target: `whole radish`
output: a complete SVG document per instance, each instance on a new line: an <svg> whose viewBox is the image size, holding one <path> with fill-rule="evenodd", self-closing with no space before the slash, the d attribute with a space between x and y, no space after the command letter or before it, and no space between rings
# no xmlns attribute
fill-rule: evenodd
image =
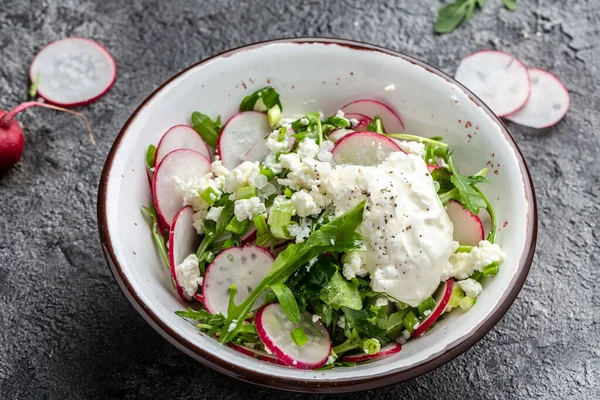
<svg viewBox="0 0 600 400"><path fill-rule="evenodd" d="M7 170L16 164L20 159L24 149L25 140L22 128L18 121L14 118L15 115L31 107L39 107L48 108L73 114L81 118L85 123L89 133L90 139L95 147L95 141L89 124L86 118L80 113L59 107L35 101L31 101L20 104L8 112L0 110L0 171Z"/></svg>

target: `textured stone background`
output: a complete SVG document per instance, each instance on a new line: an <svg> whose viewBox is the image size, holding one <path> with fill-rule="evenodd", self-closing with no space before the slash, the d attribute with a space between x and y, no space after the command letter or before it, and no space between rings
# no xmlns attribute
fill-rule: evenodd
<svg viewBox="0 0 600 400"><path fill-rule="evenodd" d="M117 83L105 98L81 109L91 121L99 146L92 147L78 119L45 110L32 110L19 117L26 131L26 151L18 166L0 177L0 399L125 398L301 398L296 394L285 394L241 383L216 373L177 351L144 323L119 290L107 268L99 245L96 221L96 191L103 162L113 140L130 113L159 84L179 70L213 53L254 41L285 36L337 36L370 42L411 54L453 74L460 58L477 49L494 48L510 51L529 64L547 68L562 78L572 93L572 107L566 119L551 129L536 131L509 124L531 167L539 202L540 232L536 258L525 287L503 320L485 338L456 360L411 382L354 395L347 398L462 398L467 399L500 398L600 398L600 325L598 228L600 184L599 144L600 0L522 0L516 13L503 10L500 0L489 0L483 10L452 35L435 36L432 26L441 1L387 0L304 1L298 0L248 1L221 0L203 1L49 1L4 0L0 12L0 109L8 109L26 98L28 63L46 42L72 35L92 37L105 45L113 54L120 70Z"/></svg>

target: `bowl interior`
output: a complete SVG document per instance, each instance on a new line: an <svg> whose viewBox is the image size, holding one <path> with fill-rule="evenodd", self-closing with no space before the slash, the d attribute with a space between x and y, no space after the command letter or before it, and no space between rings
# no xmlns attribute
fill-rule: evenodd
<svg viewBox="0 0 600 400"><path fill-rule="evenodd" d="M206 353L210 353L217 368L242 377L250 369L258 376L265 374L276 378L288 378L298 383L296 388L311 381L332 387L340 383L390 375L427 363L457 346L484 334L484 321L502 316L503 303L513 301L509 293L526 274L535 217L531 188L520 155L496 118L470 98L462 88L427 67L390 53L342 44L315 42L275 42L244 49L213 58L178 75L151 96L126 125L109 156L99 202L104 209L100 216L101 232L105 223L108 235L104 244L115 276L136 308L161 334L187 353L199 359ZM400 353L389 358L353 368L343 368L326 371L304 371L271 365L240 354L199 333L191 324L176 316L173 311L188 307L176 295L170 283L169 273L161 263L140 207L151 204L151 195L145 171L145 152L148 145L157 143L164 132L175 124L188 123L191 113L197 110L214 117L220 114L223 121L235 114L242 98L269 83L280 92L285 116L320 110L329 115L348 102L361 98L378 99L394 107L402 116L407 132L427 136L441 136L455 149L455 158L463 173L472 173L486 166L490 169L490 183L481 187L496 209L499 226L497 240L508 257L498 275L485 283L485 289L474 307L467 314L454 313L422 337L406 344ZM395 91L384 91L387 85L395 85Z"/></svg>

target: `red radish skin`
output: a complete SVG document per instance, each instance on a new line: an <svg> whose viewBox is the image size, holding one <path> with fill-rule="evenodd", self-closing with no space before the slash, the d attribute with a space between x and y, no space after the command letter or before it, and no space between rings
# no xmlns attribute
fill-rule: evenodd
<svg viewBox="0 0 600 400"><path fill-rule="evenodd" d="M425 318L413 332L411 336L413 337L417 337L425 333L442 314L444 311L452 293L452 289L454 284L454 280L452 278L443 283L444 287L443 285L439 290L436 297L438 297L436 300L435 305L430 315Z"/></svg>
<svg viewBox="0 0 600 400"><path fill-rule="evenodd" d="M351 362L355 362L355 363L387 357L398 353L402 350L402 346L398 343L394 342L390 342L376 353L374 354L368 354L363 352L359 353L349 354L344 354L341 358L340 356L340 361Z"/></svg>
<svg viewBox="0 0 600 400"><path fill-rule="evenodd" d="M186 295L179 283L176 271L176 267L184 261L189 255L194 254L199 244L198 236L193 225L193 216L194 212L191 206L186 206L179 211L174 218L169 237L169 258L171 275L175 284L178 295L183 299L190 302L192 298Z"/></svg>
<svg viewBox="0 0 600 400"><path fill-rule="evenodd" d="M228 345L238 352L262 361L271 363L279 365L286 365L274 356L264 351L257 349L255 349L233 343L229 343Z"/></svg>
<svg viewBox="0 0 600 400"><path fill-rule="evenodd" d="M116 64L112 56L103 46L91 39L79 37L72 37L52 42L43 47L33 60L29 72L31 83L36 82L38 76L40 77L37 89L37 94L48 102L58 106L67 107L74 107L91 103L103 96L112 86L116 80L117 70ZM73 69L81 74L94 73L93 77L87 76L73 76ZM64 66L70 61L75 68L71 68L66 71ZM63 86L57 87L56 82L62 82Z"/></svg>
<svg viewBox="0 0 600 400"><path fill-rule="evenodd" d="M176 214L183 205L183 195L177 186L175 179L177 177L183 181L187 181L192 178L202 176L210 172L211 163L201 154L193 150L183 149L173 151L166 156L156 168L152 188L153 196L161 229L168 228L171 224Z"/></svg>
<svg viewBox="0 0 600 400"><path fill-rule="evenodd" d="M452 200L446 204L446 211L454 226L454 240L457 241L462 245L477 246L481 240L484 240L484 230L483 225L479 216L475 215L461 204L458 201Z"/></svg>
<svg viewBox="0 0 600 400"><path fill-rule="evenodd" d="M512 55L501 51L486 50L473 53L462 60L455 74L455 78L483 100L500 118L514 113L524 107L531 94L531 83L528 69L522 62Z"/></svg>
<svg viewBox="0 0 600 400"><path fill-rule="evenodd" d="M358 121L358 124L350 128L354 131L359 132L364 131L368 131L368 125L372 122L372 118L369 117L363 114L355 113L349 113L344 116L347 120L354 119Z"/></svg>
<svg viewBox="0 0 600 400"><path fill-rule="evenodd" d="M271 303L261 308L258 312L255 319L256 329L259 337L267 349L286 365L299 369L316 369L325 365L331 353L331 339L329 333L320 321L312 322L312 314L305 312L301 314L300 324L293 324L287 317L278 303ZM301 347L297 346L291 338L291 331L301 325L309 339L308 343Z"/></svg>
<svg viewBox="0 0 600 400"><path fill-rule="evenodd" d="M236 284L237 292L234 298L236 304L240 304L247 298L249 294L264 278L270 269L275 257L269 250L258 246L240 246L226 249L217 255L213 261L208 265L204 278L202 290L206 310L213 314L221 313L227 317L229 298L229 289L232 284ZM264 302L264 293L255 301L256 308Z"/></svg>
<svg viewBox="0 0 600 400"><path fill-rule="evenodd" d="M524 107L506 117L509 120L524 126L540 129L546 128L557 124L566 114L570 106L570 95L564 83L552 73L538 68L530 68L528 69L532 84L532 88L531 95Z"/></svg>
<svg viewBox="0 0 600 400"><path fill-rule="evenodd" d="M217 143L217 152L224 166L229 169L233 169L245 161L261 161L271 152L266 144L265 138L272 130L268 122L267 114L259 112L248 111L236 114L227 121L220 134Z"/></svg>
<svg viewBox="0 0 600 400"><path fill-rule="evenodd" d="M204 298L202 294L197 293L194 295L194 299L195 299L199 302L203 304L204 302Z"/></svg>
<svg viewBox="0 0 600 400"><path fill-rule="evenodd" d="M334 161L338 164L347 164L369 166L377 165L385 159L391 152L403 152L395 141L383 135L373 132L355 132L344 136L336 143L332 153Z"/></svg>
<svg viewBox="0 0 600 400"><path fill-rule="evenodd" d="M352 114L356 113L364 115L370 118L374 118L375 116L379 116L383 123L386 133L405 133L405 130L403 122L399 114L389 106L378 101L369 99L361 99L348 104L340 109L346 114Z"/></svg>
<svg viewBox="0 0 600 400"><path fill-rule="evenodd" d="M201 154L210 161L211 159L211 154L207 145L197 132L189 126L181 124L169 128L162 137L157 147L155 158L155 168L166 155L172 151L182 149L187 149L194 150Z"/></svg>
<svg viewBox="0 0 600 400"><path fill-rule="evenodd" d="M435 170L441 168L437 165L427 164L427 168L429 173L433 172Z"/></svg>
<svg viewBox="0 0 600 400"><path fill-rule="evenodd" d="M24 149L25 138L22 128L15 118L17 114L31 107L38 107L52 109L57 111L66 112L77 116L83 120L88 130L90 140L95 147L96 143L89 123L84 115L74 111L51 105L34 101L19 104L9 112L0 110L0 170L7 170L16 164L20 159Z"/></svg>

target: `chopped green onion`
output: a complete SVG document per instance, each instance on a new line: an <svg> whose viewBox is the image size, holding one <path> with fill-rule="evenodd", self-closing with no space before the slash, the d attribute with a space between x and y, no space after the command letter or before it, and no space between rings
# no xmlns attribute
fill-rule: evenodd
<svg viewBox="0 0 600 400"><path fill-rule="evenodd" d="M411 333L413 332L415 328L414 328L419 322L419 320L413 310L411 310L404 316L403 321L404 327Z"/></svg>
<svg viewBox="0 0 600 400"><path fill-rule="evenodd" d="M483 268L484 269L480 272L482 273L482 277L494 276L498 273L499 269L499 265L497 261L494 261L489 265Z"/></svg>
<svg viewBox="0 0 600 400"><path fill-rule="evenodd" d="M269 125L272 127L276 126L279 121L280 121L282 117L281 108L278 106L280 105L276 105L271 108L269 108L267 113Z"/></svg>
<svg viewBox="0 0 600 400"><path fill-rule="evenodd" d="M470 253L473 248L473 246L461 245L460 245L457 250L457 252L462 253Z"/></svg>
<svg viewBox="0 0 600 400"><path fill-rule="evenodd" d="M278 138L278 142L282 142L285 138L287 133L287 128L283 126L282 126L279 131Z"/></svg>
<svg viewBox="0 0 600 400"><path fill-rule="evenodd" d="M287 198L291 198L293 194L293 192L289 187L285 187L283 191L284 194Z"/></svg>
<svg viewBox="0 0 600 400"><path fill-rule="evenodd" d="M250 221L247 219L240 221L236 218L238 217L233 217L225 229L228 231L233 233L237 235L241 235L245 233L248 228Z"/></svg>
<svg viewBox="0 0 600 400"><path fill-rule="evenodd" d="M228 238L223 244L223 249L227 249L235 246L236 244L234 239L232 238Z"/></svg>
<svg viewBox="0 0 600 400"><path fill-rule="evenodd" d="M425 312L434 308L435 304L434 300L431 296L425 300L418 305L418 310L420 315L424 317Z"/></svg>
<svg viewBox="0 0 600 400"><path fill-rule="evenodd" d="M465 297L465 294L463 290L457 285L455 285L452 290L451 296L447 304L447 306L451 308L455 308L459 306L459 303L461 299Z"/></svg>
<svg viewBox="0 0 600 400"><path fill-rule="evenodd" d="M256 227L257 231L259 235L263 235L268 233L270 232L267 224L265 216L261 214L261 215L256 216L253 220L254 223Z"/></svg>
<svg viewBox="0 0 600 400"><path fill-rule="evenodd" d="M362 347L364 352L368 354L375 354L380 350L381 346L379 340L372 338L364 340L363 345Z"/></svg>
<svg viewBox="0 0 600 400"><path fill-rule="evenodd" d="M244 186L246 187L241 187L237 189L236 193L237 197L237 199L247 199L258 196L257 195L257 189L253 186Z"/></svg>
<svg viewBox="0 0 600 400"><path fill-rule="evenodd" d="M304 330L301 326L291 331L291 335L292 339L297 346L300 347L308 343L309 339Z"/></svg>
<svg viewBox="0 0 600 400"><path fill-rule="evenodd" d="M266 176L269 181L275 177L275 174L271 169L267 168L260 167L260 173L265 176Z"/></svg>
<svg viewBox="0 0 600 400"><path fill-rule="evenodd" d="M271 232L276 238L283 239L289 239L290 237L289 233L286 228L290 223L295 209L291 201L285 201L278 204L272 208L269 215L269 219L268 223L270 227Z"/></svg>
<svg viewBox="0 0 600 400"><path fill-rule="evenodd" d="M475 298L467 296L466 296L460 300L459 303L459 307L463 310L467 310L469 309L475 304L476 300Z"/></svg>
<svg viewBox="0 0 600 400"><path fill-rule="evenodd" d="M220 193L215 190L215 189L211 187L207 187L200 195L203 200L211 207L220 196Z"/></svg>

